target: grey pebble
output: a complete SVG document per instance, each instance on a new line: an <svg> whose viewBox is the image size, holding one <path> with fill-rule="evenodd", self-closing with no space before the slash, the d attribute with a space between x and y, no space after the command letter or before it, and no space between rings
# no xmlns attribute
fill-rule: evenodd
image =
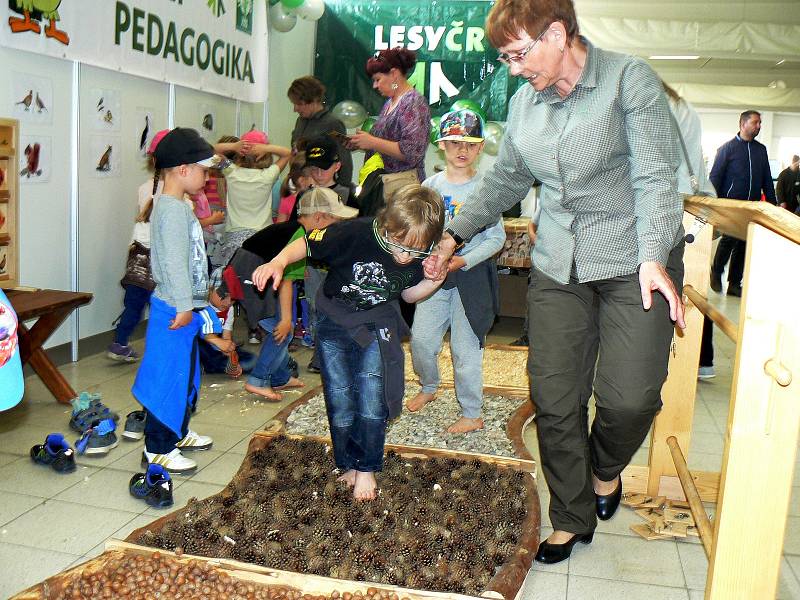
<svg viewBox="0 0 800 600"><path fill-rule="evenodd" d="M515 457L513 447L506 433L506 426L509 419L526 400L519 398L484 394L483 411L484 429L466 434L449 434L445 429L462 415L453 389L439 389L435 401L428 403L420 412L412 413L405 409L399 417L389 424L385 443L448 449L458 451L467 451L499 456ZM296 409L288 416L286 424L287 432L293 434L327 436L329 431L323 395L320 393ZM419 385L407 385L404 402L416 395Z"/></svg>

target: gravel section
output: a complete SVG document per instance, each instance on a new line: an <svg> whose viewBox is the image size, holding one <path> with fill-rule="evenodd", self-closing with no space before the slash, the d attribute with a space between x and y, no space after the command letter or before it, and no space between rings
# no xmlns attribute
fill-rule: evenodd
<svg viewBox="0 0 800 600"><path fill-rule="evenodd" d="M445 429L462 415L453 389L440 389L436 399L418 412L412 413L405 409L399 417L390 424L385 442L392 444L410 445L480 453L499 456L515 457L512 445L506 433L506 424L513 414L526 400L495 395L484 395L483 416L485 429L467 434L449 434ZM286 428L288 433L295 434L328 436L329 431L323 396L321 392L306 403L296 408L287 419ZM405 401L413 397L420 389L418 385L407 384Z"/></svg>

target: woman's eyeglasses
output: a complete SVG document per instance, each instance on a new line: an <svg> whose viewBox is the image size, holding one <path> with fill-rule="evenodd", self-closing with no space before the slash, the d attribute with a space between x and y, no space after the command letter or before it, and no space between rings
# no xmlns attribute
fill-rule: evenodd
<svg viewBox="0 0 800 600"><path fill-rule="evenodd" d="M497 60L502 63L508 65L512 63L518 64L523 61L526 56L530 53L539 42L541 42L544 35L549 30L549 25L545 30L541 32L539 36L519 52L513 54L501 53L498 55Z"/></svg>

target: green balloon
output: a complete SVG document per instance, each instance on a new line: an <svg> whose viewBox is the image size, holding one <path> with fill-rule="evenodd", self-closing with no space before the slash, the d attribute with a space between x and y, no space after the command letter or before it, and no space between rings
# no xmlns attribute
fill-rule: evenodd
<svg viewBox="0 0 800 600"><path fill-rule="evenodd" d="M451 105L450 111L465 110L470 110L476 113L485 121L487 120L487 114L477 102L473 100L469 99L460 99Z"/></svg>
<svg viewBox="0 0 800 600"><path fill-rule="evenodd" d="M439 136L439 131L441 119L440 115L435 117L431 118L430 122L431 124L431 128L429 138L430 144L436 145L436 141Z"/></svg>
<svg viewBox="0 0 800 600"><path fill-rule="evenodd" d="M368 117L362 124L360 127L361 131L368 133L371 131L376 121L375 117Z"/></svg>
<svg viewBox="0 0 800 600"><path fill-rule="evenodd" d="M289 9L293 9L298 7L302 5L303 4L305 0L280 0L283 5Z"/></svg>

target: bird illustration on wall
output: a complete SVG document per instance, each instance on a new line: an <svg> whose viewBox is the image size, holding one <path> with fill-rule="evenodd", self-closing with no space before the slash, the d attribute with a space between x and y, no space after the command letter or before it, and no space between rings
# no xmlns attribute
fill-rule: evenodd
<svg viewBox="0 0 800 600"><path fill-rule="evenodd" d="M26 167L20 172L20 176L24 176L27 178L34 176L40 176L43 171L39 168L40 152L40 143L35 143L33 144L28 144L25 149L24 152L26 159Z"/></svg>
<svg viewBox="0 0 800 600"><path fill-rule="evenodd" d="M202 123L203 127L209 131L212 131L214 127L213 120L213 113L208 113L203 116Z"/></svg>
<svg viewBox="0 0 800 600"><path fill-rule="evenodd" d="M107 110L105 115L103 117L103 121L112 125L113 125L113 122L114 118L112 113L111 110Z"/></svg>
<svg viewBox="0 0 800 600"><path fill-rule="evenodd" d="M37 34L41 33L39 19L47 19L51 22L45 26L45 36L54 39L65 45L69 45L69 37L67 33L57 28L56 23L60 18L57 10L63 0L11 0L11 4L16 5L16 11L23 14L25 18L9 17L9 25L13 33L31 31Z"/></svg>
<svg viewBox="0 0 800 600"><path fill-rule="evenodd" d="M24 105L24 111L28 111L33 101L33 90L29 90L28 94L20 101L16 102L15 105Z"/></svg>
<svg viewBox="0 0 800 600"><path fill-rule="evenodd" d="M37 109L37 112L40 113L43 111L47 112L48 110L41 98L38 92L36 92L35 99L35 105Z"/></svg>
<svg viewBox="0 0 800 600"><path fill-rule="evenodd" d="M150 124L149 115L145 114L145 124L140 137L139 150L144 152L146 145L149 132Z"/></svg>
<svg viewBox="0 0 800 600"><path fill-rule="evenodd" d="M96 170L103 172L107 172L111 170L111 165L112 145L108 145L108 147L100 158L97 165Z"/></svg>

